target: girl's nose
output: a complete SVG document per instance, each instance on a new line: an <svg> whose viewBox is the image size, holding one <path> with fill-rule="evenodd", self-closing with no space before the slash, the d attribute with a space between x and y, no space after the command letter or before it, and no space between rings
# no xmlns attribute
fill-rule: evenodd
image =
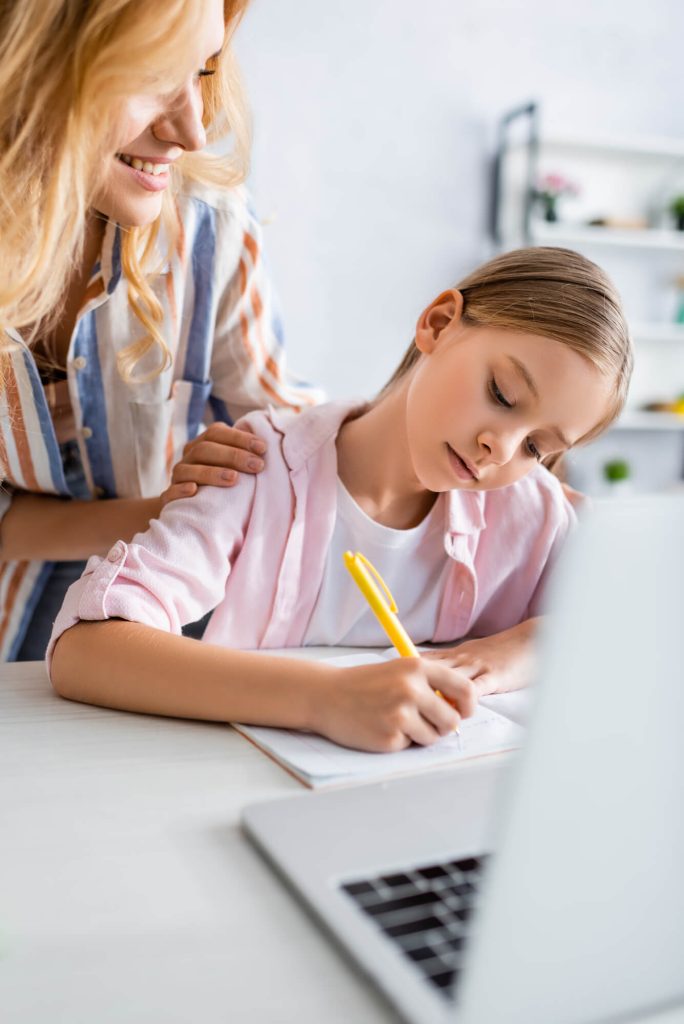
<svg viewBox="0 0 684 1024"><path fill-rule="evenodd" d="M479 447L485 462L497 465L504 465L511 461L519 447L521 441L516 432L510 431L505 432L499 431L487 430L480 433L478 440Z"/></svg>
<svg viewBox="0 0 684 1024"><path fill-rule="evenodd" d="M198 151L206 146L206 133L202 122L203 104L200 90L195 79L185 85L181 91L174 96L168 107L155 122L152 129L154 136L161 142L182 147L186 151Z"/></svg>

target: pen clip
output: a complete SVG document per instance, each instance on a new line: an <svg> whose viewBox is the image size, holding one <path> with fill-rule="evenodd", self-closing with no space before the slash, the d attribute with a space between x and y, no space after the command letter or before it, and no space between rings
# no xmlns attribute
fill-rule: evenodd
<svg viewBox="0 0 684 1024"><path fill-rule="evenodd" d="M387 585L381 575L369 560L361 553L357 551L355 556L369 571L375 578L384 592L389 602L389 610L393 613L397 613L398 609L395 601Z"/></svg>

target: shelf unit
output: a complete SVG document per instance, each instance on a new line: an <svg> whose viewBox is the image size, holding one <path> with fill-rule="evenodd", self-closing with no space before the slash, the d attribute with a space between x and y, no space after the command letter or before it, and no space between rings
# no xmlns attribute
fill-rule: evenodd
<svg viewBox="0 0 684 1024"><path fill-rule="evenodd" d="M542 131L539 104L529 103L510 111L501 119L493 171L490 216L491 235L498 252L527 245L552 245L576 249L603 266L614 281L624 301L635 347L635 369L628 407L610 432L606 450L612 445L617 454L641 450L643 464L659 461L658 447L669 446L673 453L669 463L675 478L680 478L684 459L684 415L642 411L649 401L670 401L684 392L684 323L678 322L684 310L684 290L679 279L684 275L684 231L677 230L668 209L673 196L684 194L684 140L659 138L592 138ZM559 220L546 221L535 194L538 181L546 173L556 173L580 185L578 197L562 197L558 204ZM607 226L589 223L601 219L607 221ZM581 466L582 454L572 461Z"/></svg>

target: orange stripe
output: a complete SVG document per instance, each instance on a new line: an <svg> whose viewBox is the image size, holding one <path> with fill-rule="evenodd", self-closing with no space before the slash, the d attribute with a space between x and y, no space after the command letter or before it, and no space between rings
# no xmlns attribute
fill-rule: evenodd
<svg viewBox="0 0 684 1024"><path fill-rule="evenodd" d="M9 624L10 616L17 593L19 589L30 564L31 563L25 561L16 564L15 574L10 582L5 602L5 609L2 620L0 623L0 648L2 647Z"/></svg>
<svg viewBox="0 0 684 1024"><path fill-rule="evenodd" d="M252 258L253 263L256 265L258 254L258 247L256 241L252 236L245 232L243 236L243 239L245 247L249 252Z"/></svg>
<svg viewBox="0 0 684 1024"><path fill-rule="evenodd" d="M263 391L275 400L276 404L280 406L284 404L300 412L301 406L287 400L267 381L262 373L258 371L258 380ZM254 349L249 338L249 323L247 315L243 312L240 316L240 321L242 341L252 363L256 369L258 365L255 356ZM247 278L247 270L244 260L241 260L239 267L241 290L242 295L246 294ZM270 364L275 365L270 355L266 361L266 366L270 368ZM260 299L257 295L257 305L260 312L262 307ZM251 297L253 306L255 304L254 293ZM280 376L279 371L276 366L276 377Z"/></svg>
<svg viewBox="0 0 684 1024"><path fill-rule="evenodd" d="M13 427L12 432L17 449L20 465L25 481L26 488L31 491L38 491L39 487L34 470L33 462L28 441L14 366L12 366L11 371L6 380L8 404L9 408L12 412Z"/></svg>

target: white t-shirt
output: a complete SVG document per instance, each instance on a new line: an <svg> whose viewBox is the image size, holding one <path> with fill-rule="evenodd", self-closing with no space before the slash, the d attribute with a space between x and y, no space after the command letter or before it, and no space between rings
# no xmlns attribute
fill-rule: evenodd
<svg viewBox="0 0 684 1024"><path fill-rule="evenodd" d="M338 478L337 487L337 515L320 590L304 640L304 645L391 646L388 638L344 564L343 555L346 550L359 551L372 563L386 583L396 602L401 622L415 643L429 642L434 633L449 558L444 547L445 513L443 496L438 497L431 511L417 527L405 530L393 529L375 522L363 511Z"/></svg>

